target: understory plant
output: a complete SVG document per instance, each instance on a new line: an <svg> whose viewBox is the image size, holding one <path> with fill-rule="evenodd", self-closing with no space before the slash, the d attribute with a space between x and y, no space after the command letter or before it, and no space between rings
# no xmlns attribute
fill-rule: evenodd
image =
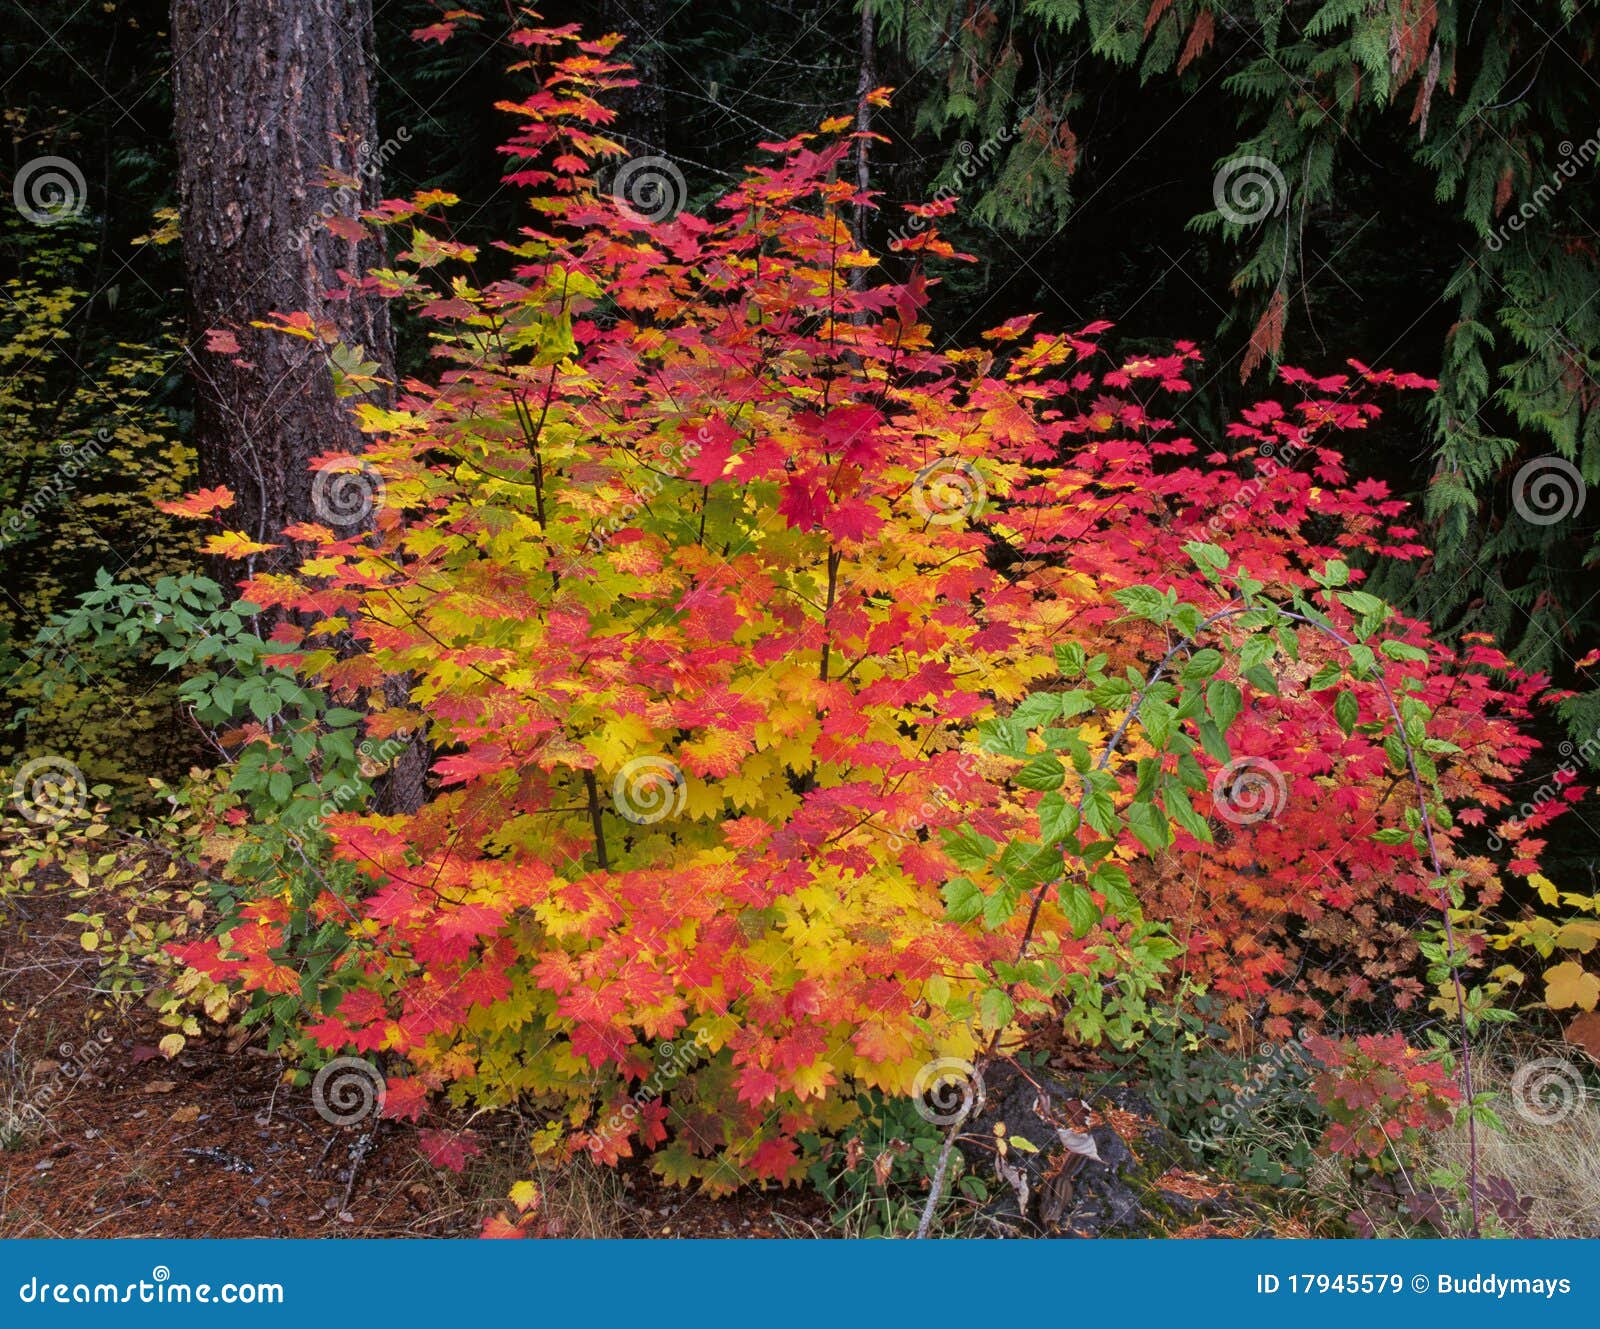
<svg viewBox="0 0 1600 1329"><path fill-rule="evenodd" d="M154 502L175 498L194 481L195 458L177 430L181 346L172 329L157 322L139 341L120 340L96 306L106 292L96 290L96 244L88 224L68 218L60 226L38 227L9 212L0 223L0 444L0 670L6 686L0 704L0 769L9 781L19 767L45 754L71 760L91 782L112 784L121 803L143 796L147 775L180 776L194 750L171 741L176 702L161 676L132 660L90 671L68 653L36 639L43 626L94 584L96 569L113 568L132 578L155 578L193 556L188 530L155 510Z"/></svg>
<svg viewBox="0 0 1600 1329"><path fill-rule="evenodd" d="M954 201L912 206L916 233L882 260L856 244L852 120L777 144L707 216L647 214L609 181L608 94L627 78L611 48L564 28L520 31L536 90L512 103L511 183L531 191L527 225L486 255L451 238L449 194L389 200L362 221L390 231L396 262L356 286L407 304L431 331L435 372L356 406L369 446L316 463L360 480L374 501L370 523L292 526L298 568L248 577L242 594L276 618L277 662L357 718L369 743L421 731L433 750L431 798L409 815L334 808L320 819L333 859L326 888L255 878L212 939L182 948L183 958L335 1053L385 1056L387 1113L420 1120L440 1102L486 1109L531 1100L549 1113L540 1146L616 1160L645 1152L662 1177L715 1190L804 1177L807 1141L849 1130L864 1095L907 1096L934 1066L981 1064L1050 1024L1085 1044L1130 1044L1175 988L1212 990L1241 1042L1372 1005L1433 1007L1470 1026L1501 996L1480 971L1484 921L1505 890L1499 870L1472 840L1535 745L1522 726L1545 689L1480 639L1458 652L1363 589L1366 562L1425 553L1385 486L1347 476L1335 440L1376 418L1375 394L1432 385L1365 365L1319 379L1297 370L1218 439L1195 439L1175 423L1200 357L1184 342L1162 357L1121 360L1102 349L1109 324L1060 335L1015 318L969 342L941 342L923 320L932 260L957 258L937 230ZM269 785L294 746L262 724L249 736ZM266 547L223 526L209 548L244 559ZM225 522L232 495L216 489L182 506ZM282 332L324 343L311 319L283 316ZM1536 874L1535 848L1510 870Z"/></svg>

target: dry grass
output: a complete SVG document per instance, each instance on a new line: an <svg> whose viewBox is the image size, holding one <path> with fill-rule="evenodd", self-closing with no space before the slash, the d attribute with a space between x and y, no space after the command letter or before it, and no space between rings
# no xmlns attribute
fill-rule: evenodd
<svg viewBox="0 0 1600 1329"><path fill-rule="evenodd" d="M44 1051L21 1044L21 1027L0 1048L0 1150L8 1151L28 1148L53 1131L51 1116L70 1091L70 1081L64 1081L57 1072L59 1063L46 1057ZM38 1044L40 1049L52 1046L55 1031L34 1029L32 1043Z"/></svg>
<svg viewBox="0 0 1600 1329"><path fill-rule="evenodd" d="M1581 1050L1564 1045L1518 1048L1502 1043L1480 1066L1478 1089L1492 1091L1504 1129L1478 1131L1479 1172L1484 1178L1503 1177L1531 1206L1516 1235L1545 1238L1600 1238L1600 1097L1595 1066ZM1465 1126L1458 1126L1433 1138L1432 1157L1438 1165L1464 1170L1469 1156ZM1546 1071L1544 1095L1536 1091L1539 1069ZM1519 1069L1526 1077L1517 1083Z"/></svg>
<svg viewBox="0 0 1600 1329"><path fill-rule="evenodd" d="M533 1156L523 1137L493 1151L496 1159L481 1173L470 1178L477 1203L483 1213L509 1210L505 1198L513 1182L526 1178L533 1180L539 1191L538 1230L547 1236L578 1239L612 1239L644 1236L638 1213L628 1202L618 1169L599 1166L582 1157L554 1165Z"/></svg>
<svg viewBox="0 0 1600 1329"><path fill-rule="evenodd" d="M1486 1094L1502 1127L1478 1126L1478 1175L1493 1194L1503 1191L1526 1203L1524 1214L1502 1223L1487 1200L1481 1207L1486 1234L1526 1237L1583 1239L1600 1237L1600 1068L1580 1047L1532 1039L1526 1029L1514 1029L1485 1040L1473 1048L1474 1092ZM1398 1197L1413 1194L1440 1196L1447 1211L1456 1210L1449 1176L1465 1177L1470 1157L1465 1121L1424 1138L1421 1154L1411 1148L1383 1160L1392 1174L1387 1184L1352 1175L1347 1161L1320 1154L1320 1122L1267 1098L1226 1138L1224 1156L1215 1164L1224 1171L1240 1168L1254 1149L1280 1163L1308 1153L1317 1158L1300 1193L1265 1191L1258 1196L1274 1213L1265 1219L1281 1236L1346 1237L1357 1214L1377 1237L1400 1238L1435 1235L1432 1228L1395 1208Z"/></svg>

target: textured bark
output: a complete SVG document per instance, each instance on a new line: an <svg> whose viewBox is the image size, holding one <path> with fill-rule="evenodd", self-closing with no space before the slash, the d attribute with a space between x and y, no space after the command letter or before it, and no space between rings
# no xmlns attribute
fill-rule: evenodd
<svg viewBox="0 0 1600 1329"><path fill-rule="evenodd" d="M388 309L380 298L340 298L341 270L356 277L383 260L382 242L338 239L322 223L335 213L351 216L379 198L378 166L384 155L374 122L371 0L172 0L172 30L183 244L192 335L190 362L197 388L196 438L204 482L228 485L239 498L229 523L271 542L285 524L312 517L311 458L328 451L359 450L360 437L345 402L335 398L322 346L250 326L274 313L306 311L389 373L392 357ZM243 353L236 358L205 348L203 334L212 329L232 331ZM329 168L360 179L361 189L329 187L324 172Z"/></svg>
<svg viewBox="0 0 1600 1329"><path fill-rule="evenodd" d="M859 54L857 131L864 136L872 129L872 108L867 99L877 85L875 24L872 0L860 0L859 31ZM864 196L871 186L868 139L862 136L856 144L857 190ZM866 203L862 200L855 207L853 230L856 247L866 249L868 243L867 228L869 212ZM852 285L859 288L865 284L865 269L857 268L851 272Z"/></svg>
<svg viewBox="0 0 1600 1329"><path fill-rule="evenodd" d="M379 201L382 163L401 143L381 143L375 124L372 0L172 0L172 32L182 228L191 332L190 364L196 387L196 442L204 484L225 484L238 496L228 524L273 544L293 522L352 516L332 483L316 503L311 459L326 452L359 452L364 444L347 401L336 398L323 344L253 327L252 322L302 311L392 378L392 338L386 301L346 291L346 277L358 278L385 259L382 240L338 238L324 223L335 214L351 217ZM421 737L407 747L376 782L376 805L386 812L413 810L422 803L429 751ZM213 329L233 334L239 355L207 349L205 334ZM384 688L390 706L406 704L407 681L395 678Z"/></svg>

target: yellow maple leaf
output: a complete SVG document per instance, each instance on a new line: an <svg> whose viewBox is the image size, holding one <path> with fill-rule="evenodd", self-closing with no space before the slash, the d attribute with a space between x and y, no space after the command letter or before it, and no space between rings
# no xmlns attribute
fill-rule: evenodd
<svg viewBox="0 0 1600 1329"><path fill-rule="evenodd" d="M204 553L229 558L242 558L276 548L276 545L257 542L242 532L234 531L227 531L210 536L203 547Z"/></svg>
<svg viewBox="0 0 1600 1329"><path fill-rule="evenodd" d="M1528 883L1535 888L1542 902L1548 905L1555 905L1558 901L1558 889L1554 883L1542 874L1536 872L1529 875L1527 879Z"/></svg>
<svg viewBox="0 0 1600 1329"><path fill-rule="evenodd" d="M1585 1010L1594 1010L1600 1001L1600 979L1586 972L1575 962L1568 961L1553 967L1545 973L1546 1003L1552 1009L1557 1010L1575 1006Z"/></svg>
<svg viewBox="0 0 1600 1329"><path fill-rule="evenodd" d="M598 732L585 738L584 745L606 769L619 768L640 750L654 747L654 731L644 716L634 713L612 715Z"/></svg>
<svg viewBox="0 0 1600 1329"><path fill-rule="evenodd" d="M796 1097L803 1101L812 1098L821 1098L829 1087L837 1083L837 1079L830 1061L820 1059L813 1064L796 1069L792 1076L792 1087Z"/></svg>
<svg viewBox="0 0 1600 1329"><path fill-rule="evenodd" d="M1600 942L1600 921L1588 920L1572 920L1563 925L1556 938L1555 944L1560 947L1586 954Z"/></svg>

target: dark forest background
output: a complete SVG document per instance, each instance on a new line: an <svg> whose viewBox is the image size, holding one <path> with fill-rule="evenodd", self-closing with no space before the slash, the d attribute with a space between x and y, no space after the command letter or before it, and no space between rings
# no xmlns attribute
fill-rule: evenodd
<svg viewBox="0 0 1600 1329"><path fill-rule="evenodd" d="M1547 724L1549 765L1600 759L1600 693L1585 657L1600 644L1600 600L1594 574L1600 500L1583 501L1600 476L1596 381L1600 342L1595 213L1600 126L1593 5L1505 0L1466 7L1426 0L1279 4L1272 0L784 0L602 1L541 6L545 20L625 33L640 79L618 132L632 155L660 155L681 171L688 207L709 207L763 141L783 139L832 114L856 115L862 87L895 87L869 168L884 207L869 224L880 249L904 219L898 205L956 192L962 200L946 231L976 262L946 265L934 322L952 342L1026 311L1057 327L1110 319L1119 351L1198 342L1208 369L1187 407L1197 428L1215 426L1268 390L1274 362L1338 373L1347 357L1441 378L1433 403L1399 406L1350 446L1353 473L1380 477L1414 502L1434 559L1379 575L1381 590L1456 632L1485 629L1574 695ZM101 569L142 576L181 557L184 536L150 524L145 496L192 488L196 467L184 444L194 425L177 201L170 21L165 0L0 0L0 101L9 178L43 155L67 159L84 176L87 207L63 225L34 226L14 208L0 209L0 414L4 668L9 752L31 726L89 724L102 777L188 761L160 691L137 679L96 702L30 691L26 642ZM525 201L500 183L505 120L492 101L514 92L501 39L511 16L493 3L445 43L413 36L442 16L429 0L376 0L373 13L384 196L435 186L461 195L461 239L485 242L512 232ZM1560 459L1578 481L1559 521L1520 519L1517 476L1542 458ZM1241 224L1218 209L1218 174L1246 155L1272 164L1264 215ZM1568 821L1564 857L1590 862L1600 841L1579 833L1600 818ZM395 331L399 366L417 364L422 333L403 322Z"/></svg>

